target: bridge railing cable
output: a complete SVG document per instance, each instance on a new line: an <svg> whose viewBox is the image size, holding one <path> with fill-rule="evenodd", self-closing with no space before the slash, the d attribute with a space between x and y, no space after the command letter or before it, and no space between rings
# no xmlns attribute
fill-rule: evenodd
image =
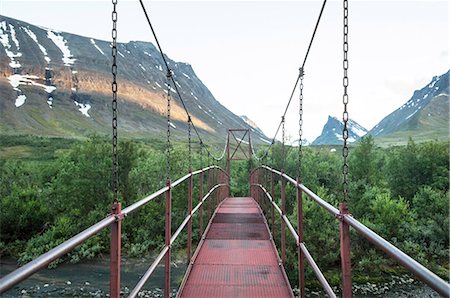
<svg viewBox="0 0 450 298"><path fill-rule="evenodd" d="M282 218L282 226L286 225L296 241L299 248L307 259L309 263L313 266L308 259L307 251L303 248L304 244L301 240L303 232L303 226L299 225L297 233L293 228L283 211L283 205L281 210L274 202L273 179L274 174L279 176L282 180L281 194L282 206L284 202L285 181L296 187L298 194L304 193L318 205L326 210L339 221L344 222L353 228L357 233L365 238L372 244L402 265L421 280L445 298L450 296L450 284L445 281L396 247L373 231L349 214L343 214L336 208L327 202L301 183L282 172L267 166L261 166L251 171L251 187L262 189L264 196L263 199L257 191L253 190L251 194L260 204L264 206L264 198L268 198L270 204L273 205ZM261 171L272 174L271 184L272 192L268 192L268 184L266 179L266 187L261 183L259 178ZM313 270L329 296L327 286L321 279L318 272L313 267ZM297 205L299 217L302 217L301 200L298 200L299 196L297 194ZM300 288L304 287L304 283L300 283ZM283 246L283 240L281 250L286 250ZM303 271L299 263L299 271ZM269 213L266 208L266 217Z"/></svg>
<svg viewBox="0 0 450 298"><path fill-rule="evenodd" d="M290 96L278 126L274 135L271 143L265 151L263 155L258 159L262 159L267 156L271 148L276 142L276 138L281 128L291 103L293 97L301 78L304 74L304 69L314 40L325 8L327 1L328 0L324 0L321 7L311 38L305 55L302 63L300 69Z"/></svg>
<svg viewBox="0 0 450 298"><path fill-rule="evenodd" d="M200 175L200 184L199 189L204 189L203 175L207 172L207 193L203 197L203 192L199 190L199 195L200 201L192 211L186 217L173 235L169 231L166 235L168 239L167 243L135 288L132 293L138 293L163 257L170 254L171 246L186 226L192 219L195 214L199 211L201 216L203 215L203 206L206 201L209 201L208 208L208 219L211 220L211 212L212 204L217 205L229 195L229 178L226 171L217 166L210 166L194 171L180 178L169 185L164 187L144 198L119 211L118 213L110 214L108 216L30 262L10 273L0 279L0 295L38 271L45 268L52 262L65 255L84 242L119 221L125 220L127 216L164 194L170 199L166 203L166 216L171 217L171 193L173 189L189 179L191 181L193 176ZM170 296L170 284L166 286L169 290L164 292L165 298ZM113 237L121 238L121 231L119 228L116 235L110 235ZM188 182L188 193L192 192L193 184ZM169 277L165 279L170 281L170 268L166 268L166 273ZM120 291L118 291L113 297L119 297ZM113 260L120 262L120 246L119 251L118 260ZM203 233L203 227L200 227L200 233ZM188 236L188 246L191 241ZM119 290L120 288L120 277L119 279Z"/></svg>

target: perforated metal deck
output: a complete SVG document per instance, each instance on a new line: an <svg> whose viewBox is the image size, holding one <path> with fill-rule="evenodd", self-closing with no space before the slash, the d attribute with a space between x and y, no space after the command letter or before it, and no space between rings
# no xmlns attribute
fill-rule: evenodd
<svg viewBox="0 0 450 298"><path fill-rule="evenodd" d="M251 198L227 198L219 208L208 232L204 243L201 248L184 285L179 293L179 297L293 297L291 288L285 277L282 267L278 263L277 255L262 215L255 201Z"/></svg>

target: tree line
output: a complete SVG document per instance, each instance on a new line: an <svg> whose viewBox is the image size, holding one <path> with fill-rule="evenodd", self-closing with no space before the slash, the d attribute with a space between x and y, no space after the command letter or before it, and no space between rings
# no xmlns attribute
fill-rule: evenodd
<svg viewBox="0 0 450 298"><path fill-rule="evenodd" d="M370 228L442 277L447 277L449 272L448 252L449 244L449 144L435 141L417 144L410 140L406 146L383 149L376 146L372 137L365 137L349 151L350 176L349 209L352 215ZM13 256L21 263L29 261L105 217L109 212L112 203L111 182L111 145L107 139L96 136L83 141L74 141L44 160L8 158L0 159L0 257ZM126 140L119 143L119 188L121 205L126 206L165 186L166 160L162 144L153 145L146 141ZM339 284L339 228L337 220L304 196L303 209L306 245L332 284ZM123 220L122 237L123 253L131 257L144 256L158 252L164 243L164 198L159 198ZM342 161L339 153L327 147L307 147L303 149L302 168L302 180L305 185L331 204L337 207L342 197ZM356 281L375 280L401 270L396 264L356 234L352 233L351 244L353 269ZM107 230L82 244L66 257L53 264L64 261L74 262L107 254L109 250L109 231ZM249 192L249 170L258 164L255 160L232 162L231 193L236 196L246 196ZM293 178L298 174L298 154L296 148L288 148L284 161L281 145L275 144L265 162L278 170L285 164L285 172ZM188 164L186 144L175 144L171 153L171 175L174 180L187 173ZM187 199L185 185L173 190L173 230L177 228L187 214ZM294 285L297 277L296 264L297 260L295 242L288 235L287 272ZM287 215L295 226L297 216L295 188L287 186ZM193 156L194 169L206 166L208 161L197 149ZM175 244L175 250L182 250L185 246L187 235L183 232ZM199 184L197 176L194 181L194 204L198 203ZM194 243L199 240L198 215L194 219ZM316 283L312 271L308 269L307 279L310 284ZM276 194L280 194L280 180L275 183ZM276 226L281 223L277 217ZM203 187L206 194L206 181Z"/></svg>

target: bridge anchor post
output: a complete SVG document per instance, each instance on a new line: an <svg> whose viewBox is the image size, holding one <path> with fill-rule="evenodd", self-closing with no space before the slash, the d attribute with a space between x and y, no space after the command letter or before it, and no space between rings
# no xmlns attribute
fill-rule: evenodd
<svg viewBox="0 0 450 298"><path fill-rule="evenodd" d="M170 238L171 240L171 211L172 195L172 191L171 180L167 178L166 185L169 188L166 192L165 199L165 245L168 249L165 258L165 283L164 298L170 298L170 290L171 292L170 285L171 275L170 271L171 251Z"/></svg>
<svg viewBox="0 0 450 298"><path fill-rule="evenodd" d="M199 228L200 238L199 238L200 240L203 234L203 203L201 203L199 211ZM200 202L202 201L203 197L203 172L200 173L199 182L199 198Z"/></svg>
<svg viewBox="0 0 450 298"><path fill-rule="evenodd" d="M348 298L352 298L352 290L351 271L350 248L350 236L349 225L344 222L343 215L349 214L348 209L346 202L341 202L339 206L340 214L340 252L341 256L342 278L342 289L343 297Z"/></svg>
<svg viewBox="0 0 450 298"><path fill-rule="evenodd" d="M120 297L120 271L121 249L121 202L114 202L111 209L111 213L116 216L116 220L111 226L111 233L110 256L110 298L116 298Z"/></svg>
<svg viewBox="0 0 450 298"><path fill-rule="evenodd" d="M302 203L303 197L303 193L299 186L301 183L301 179L297 177L297 207L298 219L297 217L298 223L298 230L299 242L297 243L298 255L298 265L299 287L299 297L305 297L305 289L304 268L304 254L299 244L303 242L303 208Z"/></svg>
<svg viewBox="0 0 450 298"><path fill-rule="evenodd" d="M188 211L190 218L188 222L188 234L187 253L187 264L189 264L191 260L191 255L192 235L192 190L193 178L191 169L189 170L190 176L188 180Z"/></svg>
<svg viewBox="0 0 450 298"><path fill-rule="evenodd" d="M286 225L283 219L282 217L281 222L281 248L282 262L284 266L286 262L286 245L285 236L286 238L285 231L285 227ZM285 193L286 185L286 180L283 175L284 175L284 169L280 172L282 173L281 184L281 206L282 216L283 218L286 214L286 208L285 199L286 191Z"/></svg>

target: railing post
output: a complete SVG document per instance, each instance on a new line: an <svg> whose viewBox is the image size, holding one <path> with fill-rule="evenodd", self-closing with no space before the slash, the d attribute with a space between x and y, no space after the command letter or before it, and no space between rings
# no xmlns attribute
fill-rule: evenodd
<svg viewBox="0 0 450 298"><path fill-rule="evenodd" d="M299 288L300 298L305 298L305 291L304 268L304 255L299 244L303 242L303 218L302 197L303 193L299 186L301 182L300 178L297 177L297 201L298 225L298 230L297 230L299 238L299 243L297 243L298 263Z"/></svg>
<svg viewBox="0 0 450 298"><path fill-rule="evenodd" d="M266 219L267 221L268 214L269 200L267 196L264 196L264 201L265 213ZM264 170L265 176L265 189L268 190L268 171L266 170Z"/></svg>
<svg viewBox="0 0 450 298"><path fill-rule="evenodd" d="M256 177L256 184L260 184L260 169L259 169L255 172L257 172ZM257 194L256 193L257 197L257 201L260 206L260 188L258 187L256 188Z"/></svg>
<svg viewBox="0 0 450 298"><path fill-rule="evenodd" d="M227 183L226 190L226 197L230 197L230 189L231 177L229 174L226 179Z"/></svg>
<svg viewBox="0 0 450 298"><path fill-rule="evenodd" d="M165 259L165 286L164 297L169 298L171 289L170 288L171 275L170 271L171 251L170 243L171 233L171 207L172 195L171 182L168 178L165 185L169 188L166 192L165 211L165 244L168 248Z"/></svg>
<svg viewBox="0 0 450 298"><path fill-rule="evenodd" d="M189 265L191 258L192 233L192 189L193 179L192 172L193 171L189 170L190 176L188 180L188 212L189 216L191 216L189 220L188 221L188 230L187 257L187 261Z"/></svg>
<svg viewBox="0 0 450 298"><path fill-rule="evenodd" d="M250 178L250 197L255 198L254 194L255 190L254 192L254 186L252 186L254 183L254 173L255 172L251 173Z"/></svg>
<svg viewBox="0 0 450 298"><path fill-rule="evenodd" d="M208 166L207 175L207 192L209 192L211 188L211 178L210 169ZM211 210L212 198L209 198L208 201L208 223L211 218Z"/></svg>
<svg viewBox="0 0 450 298"><path fill-rule="evenodd" d="M110 256L110 298L116 298L120 297L120 272L121 250L121 220L120 216L121 212L121 202L114 202L112 206L112 214L116 215L116 220L111 226L111 233Z"/></svg>
<svg viewBox="0 0 450 298"><path fill-rule="evenodd" d="M274 206L271 202L271 227L272 237L275 238L274 220L275 216L274 210ZM275 194L274 187L274 174L275 173L271 172L271 196L273 201L275 197L274 194Z"/></svg>
<svg viewBox="0 0 450 298"><path fill-rule="evenodd" d="M339 206L340 214L340 249L341 259L343 290L343 297L348 298L352 297L352 290L351 271L350 248L350 238L349 225L343 221L343 216L348 213L348 208L346 203L342 202Z"/></svg>
<svg viewBox="0 0 450 298"><path fill-rule="evenodd" d="M286 256L286 252L285 233L285 223L283 219L281 219L281 244L282 260L283 264L285 264ZM284 170L282 170L282 180L281 191L282 211L282 215L283 217L286 213L285 206L285 191L286 183L285 179L283 175L284 174Z"/></svg>
<svg viewBox="0 0 450 298"><path fill-rule="evenodd" d="M199 182L199 198L201 205L200 204L199 215L199 224L200 240L203 234L203 203L201 203L201 202L203 198L203 172L200 173Z"/></svg>

